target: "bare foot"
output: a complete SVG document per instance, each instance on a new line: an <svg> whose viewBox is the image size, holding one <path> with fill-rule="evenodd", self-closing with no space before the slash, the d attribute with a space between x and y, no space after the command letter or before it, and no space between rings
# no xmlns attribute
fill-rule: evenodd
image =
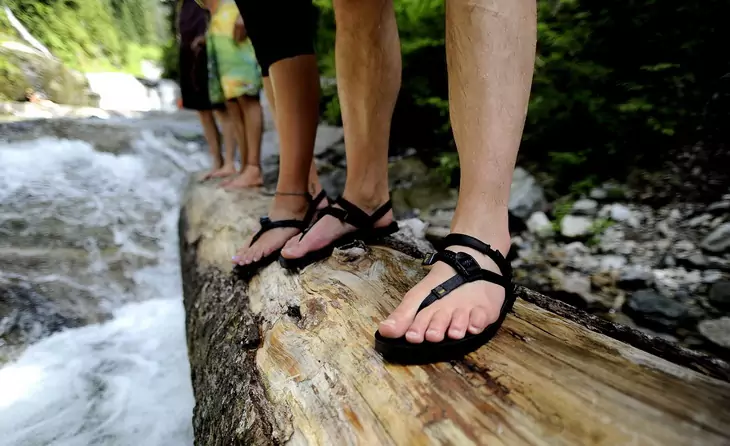
<svg viewBox="0 0 730 446"><path fill-rule="evenodd" d="M450 266L442 262L437 262L426 277L407 293L400 304L387 319L379 325L379 332L382 336L390 338L399 338L405 335L407 341L417 344L425 341L440 342L446 338L461 339L468 333L479 334L498 319L505 296L505 290L501 286L485 281L478 281L465 284L416 314L420 305L432 289L454 276L455 272ZM459 246L451 246L448 250L468 253L474 257L482 268L502 274L496 264L488 257L470 248ZM504 255L508 251L510 244L509 233L501 237L481 238L485 243L489 243Z"/></svg>
<svg viewBox="0 0 730 446"><path fill-rule="evenodd" d="M242 265L247 265L259 260L264 257L283 247L288 240L301 232L298 228L277 228L265 232L251 247L250 244L253 234L238 251L231 261L235 264ZM269 218L274 221L294 219L299 220L303 219L307 211L310 202L306 196L280 196L276 195L273 201L269 213Z"/></svg>
<svg viewBox="0 0 730 446"><path fill-rule="evenodd" d="M243 171L235 178L220 185L225 189L230 190L241 189L259 187L263 185L263 179L260 167L250 165L246 165Z"/></svg>
<svg viewBox="0 0 730 446"><path fill-rule="evenodd" d="M307 232L303 238L298 237L294 237L289 240L282 251L282 256L288 259L295 259L300 258L310 252L321 249L343 236L356 230L354 226L342 222L336 218L330 215L325 215L314 224ZM379 228L388 226L393 220L393 213L390 211L376 222L375 227ZM373 213L379 205L372 209L365 206L360 206L357 201L349 200L369 214ZM334 207L340 207L335 204Z"/></svg>
<svg viewBox="0 0 730 446"><path fill-rule="evenodd" d="M201 178L201 181L205 181L211 179L218 178L222 178L234 175L236 174L235 166L231 165L224 165L224 166L216 168L215 167Z"/></svg>

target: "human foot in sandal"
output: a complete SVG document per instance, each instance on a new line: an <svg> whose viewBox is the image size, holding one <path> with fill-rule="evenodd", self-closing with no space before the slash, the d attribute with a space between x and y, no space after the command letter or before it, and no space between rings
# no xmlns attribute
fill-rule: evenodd
<svg viewBox="0 0 730 446"><path fill-rule="evenodd" d="M375 335L375 348L389 361L403 363L426 363L456 359L477 349L491 339L496 333L515 300L511 278L511 268L505 257L509 244L509 235L494 239L495 245L491 246L475 238L464 234L452 233L443 242L443 249L426 257L424 265L433 267L427 276L405 295L401 303L386 320L381 323Z"/></svg>
<svg viewBox="0 0 730 446"><path fill-rule="evenodd" d="M277 259L283 246L290 238L303 231L311 222L320 209L320 205L327 199L326 193L322 190L315 198L306 193L298 194L277 194L274 199L268 216L260 218L261 229L248 240L232 259L235 266L233 271L241 280L248 281L260 270Z"/></svg>
<svg viewBox="0 0 730 446"><path fill-rule="evenodd" d="M398 231L398 224L393 220L392 203L388 201L369 212L359 207L346 199L340 197L335 200L334 204L321 211L315 223L300 236L294 237L287 242L279 259L280 264L285 268L292 270L297 270L330 256L336 247L342 246L355 240L360 240L366 243L374 242Z"/></svg>

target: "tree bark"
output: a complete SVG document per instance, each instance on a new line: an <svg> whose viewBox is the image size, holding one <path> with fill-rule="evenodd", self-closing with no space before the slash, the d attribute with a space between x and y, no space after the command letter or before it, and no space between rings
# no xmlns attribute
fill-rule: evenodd
<svg viewBox="0 0 730 446"><path fill-rule="evenodd" d="M194 184L188 189L179 224L188 346L196 404L193 421L197 445L397 445L430 444L549 445L688 444L717 445L730 443L730 388L727 365L590 316L525 289L518 289L520 298L497 336L488 344L462 360L425 366L387 365L371 346L377 323L395 307L404 293L425 274L416 257L420 250L405 238L389 240L387 246L357 247L337 251L330 259L308 267L298 275L287 274L276 264L265 269L246 286L230 278L230 258L266 212L269 198L255 192L227 193L211 185ZM671 362L627 344L632 340L668 355ZM600 332L620 334L621 342Z"/></svg>

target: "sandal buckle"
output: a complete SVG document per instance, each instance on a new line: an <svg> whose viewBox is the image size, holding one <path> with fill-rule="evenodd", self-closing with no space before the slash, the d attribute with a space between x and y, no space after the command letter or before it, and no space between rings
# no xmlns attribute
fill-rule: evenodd
<svg viewBox="0 0 730 446"><path fill-rule="evenodd" d="M457 272L465 278L470 279L474 279L480 277L481 267L477 261L470 255L462 252L456 253Z"/></svg>
<svg viewBox="0 0 730 446"><path fill-rule="evenodd" d="M436 261L435 258L437 253L434 252L426 254L422 261L422 265L425 266L429 266L433 265Z"/></svg>

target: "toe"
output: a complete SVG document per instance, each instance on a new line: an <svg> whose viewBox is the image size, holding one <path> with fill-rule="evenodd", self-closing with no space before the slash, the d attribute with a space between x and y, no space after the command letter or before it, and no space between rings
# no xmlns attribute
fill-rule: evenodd
<svg viewBox="0 0 730 446"><path fill-rule="evenodd" d="M466 332L469 322L469 318L470 312L465 309L461 308L455 310L452 316L451 323L448 332L448 336L453 339L461 339L465 336Z"/></svg>
<svg viewBox="0 0 730 446"><path fill-rule="evenodd" d="M433 311L425 310L417 314L415 319L407 331L405 336L407 341L411 343L418 344L423 342L425 338L425 334L434 313Z"/></svg>
<svg viewBox="0 0 730 446"><path fill-rule="evenodd" d="M392 338L399 338L403 336L413 322L415 317L419 302L409 297L411 293L407 293L400 305L390 314L386 320L380 323L379 327L379 331L382 336Z"/></svg>
<svg viewBox="0 0 730 446"><path fill-rule="evenodd" d="M452 318L452 311L449 309L439 309L432 317L424 338L430 342L441 342L444 338Z"/></svg>
<svg viewBox="0 0 730 446"><path fill-rule="evenodd" d="M474 334L479 334L489 325L490 321L487 310L482 307L475 307L470 311L469 318L469 324L468 329L469 333Z"/></svg>

